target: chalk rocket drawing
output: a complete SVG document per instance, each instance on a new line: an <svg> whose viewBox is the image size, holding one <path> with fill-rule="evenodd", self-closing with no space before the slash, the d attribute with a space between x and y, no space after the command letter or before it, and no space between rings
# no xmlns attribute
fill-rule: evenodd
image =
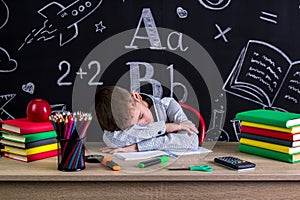
<svg viewBox="0 0 300 200"><path fill-rule="evenodd" d="M4 108L14 97L15 99L16 94L8 94L4 95L0 95L0 119L2 120L9 119L13 119L15 118L4 109Z"/></svg>
<svg viewBox="0 0 300 200"><path fill-rule="evenodd" d="M266 42L255 40L249 40L247 46L243 48L237 61L233 69L223 87L225 91L261 105L262 106L284 111L288 108L292 112L300 112L300 61L292 62L287 55L278 48Z"/></svg>
<svg viewBox="0 0 300 200"><path fill-rule="evenodd" d="M97 24L95 24L96 28L96 32L99 32L100 30L101 34L103 30L107 28L104 26L102 21L101 21Z"/></svg>
<svg viewBox="0 0 300 200"><path fill-rule="evenodd" d="M35 85L31 82L26 83L28 84L24 84L22 85L22 89L25 93L26 92L30 94L33 94L34 93Z"/></svg>
<svg viewBox="0 0 300 200"><path fill-rule="evenodd" d="M229 4L231 0L198 0L200 3L201 4L206 8L213 10L221 10L227 7Z"/></svg>
<svg viewBox="0 0 300 200"><path fill-rule="evenodd" d="M59 36L59 41L60 47L68 43L72 40L78 36L78 23L87 17L95 11L101 4L102 0L76 0L71 4L66 7L57 2L52 2L48 4L37 12L47 20L44 22L44 26L38 30L35 29L26 37L24 42L19 49L20 50L24 45L32 43L32 41L40 41L38 40L46 41L55 37L57 33Z"/></svg>
<svg viewBox="0 0 300 200"><path fill-rule="evenodd" d="M0 72L10 72L15 71L17 67L17 63L16 60L10 58L10 57L7 51L4 49L0 47Z"/></svg>
<svg viewBox="0 0 300 200"><path fill-rule="evenodd" d="M5 4L4 0L1 0L0 3L0 29L5 26L9 18L9 10L6 4Z"/></svg>

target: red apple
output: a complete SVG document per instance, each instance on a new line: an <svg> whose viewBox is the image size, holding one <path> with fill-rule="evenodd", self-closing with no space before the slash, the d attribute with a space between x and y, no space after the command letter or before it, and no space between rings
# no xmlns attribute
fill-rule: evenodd
<svg viewBox="0 0 300 200"><path fill-rule="evenodd" d="M46 100L42 99L33 99L28 103L26 111L27 117L29 120L39 122L45 121L49 120L49 116L51 115L51 109L50 105Z"/></svg>

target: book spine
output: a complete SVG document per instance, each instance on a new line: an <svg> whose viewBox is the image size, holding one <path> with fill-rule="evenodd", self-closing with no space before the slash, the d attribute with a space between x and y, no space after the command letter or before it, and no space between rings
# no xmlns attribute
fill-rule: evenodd
<svg viewBox="0 0 300 200"><path fill-rule="evenodd" d="M266 149L277 151L284 153L285 153L289 154L296 153L289 150L293 149L285 146L269 143L267 142L263 142L255 140L245 138L241 138L240 141L241 144L244 144L249 145Z"/></svg>
<svg viewBox="0 0 300 200"><path fill-rule="evenodd" d="M251 145L239 144L239 151L242 152L246 153L260 156L273 159L282 161L292 163L299 162L300 160L298 161L293 161L292 156L293 155L286 154L279 152L266 149L252 146Z"/></svg>
<svg viewBox="0 0 300 200"><path fill-rule="evenodd" d="M275 138L262 136L249 133L241 133L240 136L242 138L247 138L249 139L261 141L270 143L277 144L289 147L293 147L293 143L292 141L277 139Z"/></svg>

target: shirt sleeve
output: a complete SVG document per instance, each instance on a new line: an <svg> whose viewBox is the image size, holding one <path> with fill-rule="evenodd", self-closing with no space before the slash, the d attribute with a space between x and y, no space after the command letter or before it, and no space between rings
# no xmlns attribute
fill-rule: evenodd
<svg viewBox="0 0 300 200"><path fill-rule="evenodd" d="M166 97L161 100L165 107L168 120L170 123L179 122L185 121L188 120L188 119L182 108L178 102L174 99L169 97Z"/></svg>
<svg viewBox="0 0 300 200"><path fill-rule="evenodd" d="M184 131L180 131L177 133L173 133L165 134L165 135L154 138L144 140L138 143L137 144L139 151L156 150L163 150L165 149L177 151L181 151L194 150L198 149L199 143L198 136L195 134L189 135Z"/></svg>
<svg viewBox="0 0 300 200"><path fill-rule="evenodd" d="M160 136L164 134L166 129L164 121L158 121L160 122L155 122L150 124L140 125L136 124L127 129L123 130L110 132L110 131L105 130L103 136L103 140L108 147L113 148L123 147L126 146L141 142L141 141L153 138Z"/></svg>

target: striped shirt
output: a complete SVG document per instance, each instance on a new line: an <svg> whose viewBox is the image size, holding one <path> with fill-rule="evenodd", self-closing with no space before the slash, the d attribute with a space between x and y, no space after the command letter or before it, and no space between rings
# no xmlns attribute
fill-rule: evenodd
<svg viewBox="0 0 300 200"><path fill-rule="evenodd" d="M179 131L175 133L170 133L166 134L165 131L166 127L165 123L181 122L188 120L186 116L178 102L174 98L167 97L160 99L155 98L149 95L141 94L142 96L146 96L151 98L153 105L154 118L156 117L155 122L150 124L136 124L124 130L116 131L111 132L104 129L103 140L108 147L113 148L128 146L136 143L139 151L154 150L164 150L164 149L180 151L193 150L197 149L199 145L198 135L194 133L192 135L188 135L187 131Z"/></svg>

